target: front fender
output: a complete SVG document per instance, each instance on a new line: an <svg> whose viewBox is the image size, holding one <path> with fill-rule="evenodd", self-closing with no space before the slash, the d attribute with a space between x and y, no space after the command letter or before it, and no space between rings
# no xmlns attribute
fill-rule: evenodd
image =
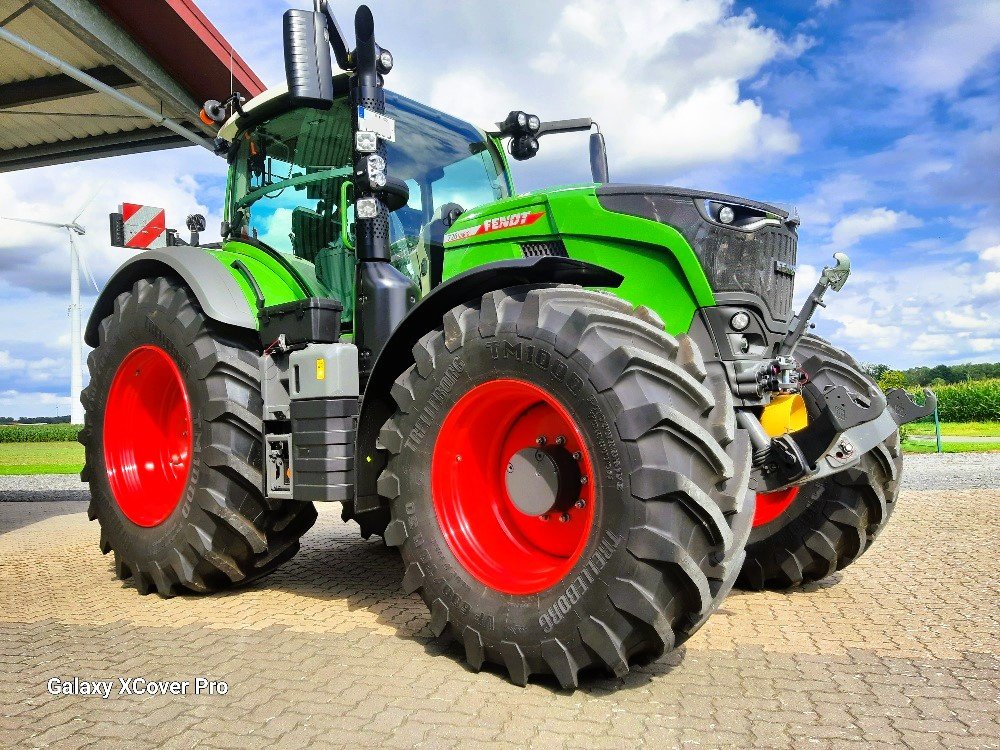
<svg viewBox="0 0 1000 750"><path fill-rule="evenodd" d="M435 288L410 311L390 337L376 361L366 385L359 420L356 460L357 478L355 509L360 512L379 508L376 480L383 467L376 448L377 436L382 426L395 409L390 393L391 386L397 377L414 363L412 349L422 336L439 325L447 312L461 303L479 299L491 291L518 286L560 283L594 287L617 288L624 280L620 274L597 265L562 257L543 256L497 262L471 269L452 278Z"/></svg>
<svg viewBox="0 0 1000 750"><path fill-rule="evenodd" d="M165 275L180 277L193 292L206 316L223 324L257 331L257 320L242 289L228 268L213 255L212 251L189 246L174 246L167 251L161 249L146 251L129 258L114 274L100 294L87 323L84 339L89 346L96 347L99 343L99 328L101 321L114 310L114 301L120 294L131 290L137 280Z"/></svg>

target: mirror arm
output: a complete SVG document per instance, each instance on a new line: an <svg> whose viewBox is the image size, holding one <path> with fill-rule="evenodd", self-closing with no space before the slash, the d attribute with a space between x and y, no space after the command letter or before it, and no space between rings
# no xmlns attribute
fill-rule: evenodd
<svg viewBox="0 0 1000 750"><path fill-rule="evenodd" d="M318 0L318 4L325 19L329 39L338 67L346 71L350 71L354 69L353 59L343 33L327 0Z"/></svg>

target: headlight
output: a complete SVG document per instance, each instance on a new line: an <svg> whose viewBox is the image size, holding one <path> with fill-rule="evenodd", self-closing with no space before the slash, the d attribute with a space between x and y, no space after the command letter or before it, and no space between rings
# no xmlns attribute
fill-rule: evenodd
<svg viewBox="0 0 1000 750"><path fill-rule="evenodd" d="M729 224L733 222L735 218L735 214L732 208L728 206L722 206L719 211L718 216L719 221L724 224Z"/></svg>
<svg viewBox="0 0 1000 750"><path fill-rule="evenodd" d="M387 50L382 50L379 56L379 64L380 70L383 74L387 73L392 69L394 60L392 54Z"/></svg>
<svg viewBox="0 0 1000 750"><path fill-rule="evenodd" d="M750 324L751 320L748 313L740 311L734 314L730 320L730 324L733 330L738 331L744 331Z"/></svg>

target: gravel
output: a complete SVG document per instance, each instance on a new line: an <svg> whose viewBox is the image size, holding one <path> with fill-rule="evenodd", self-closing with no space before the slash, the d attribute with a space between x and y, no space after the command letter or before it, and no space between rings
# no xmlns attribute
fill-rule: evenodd
<svg viewBox="0 0 1000 750"><path fill-rule="evenodd" d="M904 458L903 490L914 491L928 491L978 489L994 489L1000 485L1000 452L983 453L941 454L910 454ZM7 476L0 475L0 502L58 502L75 501L84 502L89 500L89 492L86 484L80 481L76 475L53 475Z"/></svg>
<svg viewBox="0 0 1000 750"><path fill-rule="evenodd" d="M0 475L0 502L61 502L72 501L87 502L90 496L87 485L79 479L78 475Z"/></svg>
<svg viewBox="0 0 1000 750"><path fill-rule="evenodd" d="M971 489L996 489L1000 484L1000 452L977 453L935 454L910 454L905 456L902 483L902 490L917 491L962 490Z"/></svg>

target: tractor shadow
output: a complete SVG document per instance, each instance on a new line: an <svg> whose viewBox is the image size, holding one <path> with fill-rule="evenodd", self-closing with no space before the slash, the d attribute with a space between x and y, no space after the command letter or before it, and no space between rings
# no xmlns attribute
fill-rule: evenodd
<svg viewBox="0 0 1000 750"><path fill-rule="evenodd" d="M385 546L379 536L363 541L354 523L329 522L321 516L321 522L304 537L301 550L293 559L268 576L250 584L241 590L277 590L347 606L348 611L365 610L374 615L378 624L393 630L397 638L419 643L430 657L448 657L468 673L475 672L467 664L463 645L447 632L437 639L429 627L429 612L418 594L406 595L400 590L404 569L397 550ZM621 680L599 670L585 670L579 674L580 692L597 697L612 694L621 690L640 688L677 667L684 660L686 649L682 647L653 661L647 660L634 663L629 673ZM555 693L571 693L562 689L553 676L532 675L531 683ZM480 678L491 677L509 685L508 674L502 666L486 664L479 673ZM228 595L239 595L235 590Z"/></svg>
<svg viewBox="0 0 1000 750"><path fill-rule="evenodd" d="M12 491L0 491L0 535L8 533L52 518L86 512L90 492L69 490L14 490Z"/></svg>

